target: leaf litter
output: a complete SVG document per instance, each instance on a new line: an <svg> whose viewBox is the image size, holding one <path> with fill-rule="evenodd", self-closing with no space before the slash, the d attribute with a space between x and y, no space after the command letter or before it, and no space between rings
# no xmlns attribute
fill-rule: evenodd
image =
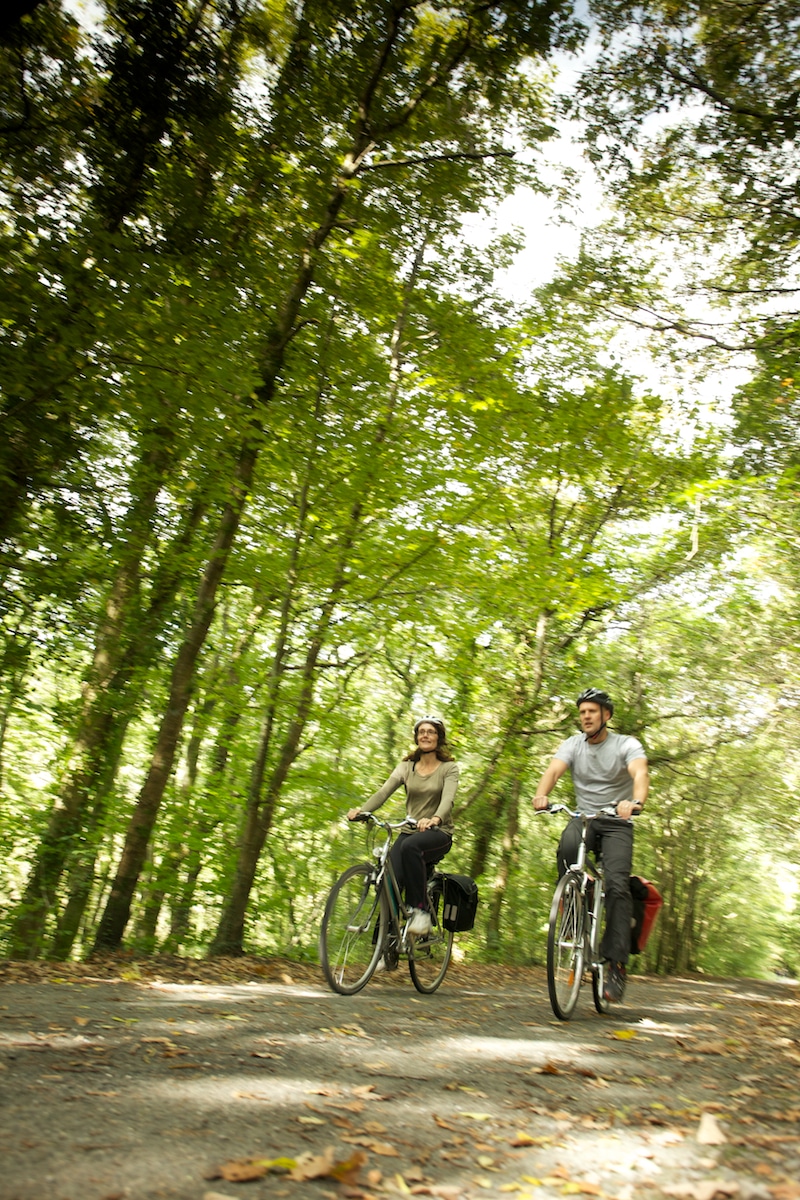
<svg viewBox="0 0 800 1200"><path fill-rule="evenodd" d="M314 970L306 976L252 972L258 983L242 982L239 962L215 1006L209 981L148 980L143 968L133 980L82 981L76 972L71 989L55 989L42 973L28 985L16 974L24 1017L0 1030L7 1079L24 1101L19 1119L35 1129L30 1104L49 1091L60 1113L78 1113L72 1144L87 1123L118 1119L117 1140L126 1130L130 1071L151 1089L188 1054L180 1040L191 1031L196 1051L185 1080L169 1083L184 1090L181 1109L219 1083L242 1103L218 1107L205 1130L200 1114L189 1123L187 1166L213 1156L217 1133L233 1147L205 1177L234 1186L272 1179L301 1198L433 1195L448 1200L505 1194L519 1196L594 1195L616 1200L726 1200L800 1200L800 1114L787 1075L798 1052L797 994L785 986L747 983L747 996L761 988L758 1018L734 981L631 979L627 1004L603 1019L583 994L572 1023L553 1023L541 971L503 971L502 980L455 970L438 995L419 1002L405 979L379 981L361 997L343 1000L326 992ZM150 1181L154 1193L179 1177L180 1139L171 1139L162 1103L132 1118L144 1148L159 1139L164 1175ZM59 1102L67 1079L65 1053L88 1055L100 1050L109 1086L81 1092L66 1110ZM19 1136L12 1159L44 1193L53 1149L38 1142L35 1162ZM51 1064L45 1076L18 1072L34 1047ZM72 1191L90 1193L80 1159L68 1165ZM361 1118L365 1103L380 1103L383 1120L371 1123ZM78 1025L87 1042L79 1048L65 1031ZM127 1153L119 1170L119 1192L125 1187ZM270 1135L264 1140L264 1116L268 1111ZM171 1192L195 1200L199 1192Z"/></svg>

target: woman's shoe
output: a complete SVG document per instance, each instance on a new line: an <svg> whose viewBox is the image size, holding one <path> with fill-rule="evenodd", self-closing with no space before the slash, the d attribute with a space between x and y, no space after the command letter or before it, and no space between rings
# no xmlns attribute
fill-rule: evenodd
<svg viewBox="0 0 800 1200"><path fill-rule="evenodd" d="M430 916L428 912L422 909L414 909L408 925L408 933L416 937L425 937L430 933L432 924Z"/></svg>

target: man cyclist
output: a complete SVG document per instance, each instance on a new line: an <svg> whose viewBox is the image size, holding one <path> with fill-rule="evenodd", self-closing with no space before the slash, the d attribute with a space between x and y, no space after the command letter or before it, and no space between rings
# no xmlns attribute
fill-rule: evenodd
<svg viewBox="0 0 800 1200"><path fill-rule="evenodd" d="M643 746L638 739L613 732L606 727L615 709L606 691L590 687L579 695L576 702L582 731L561 743L537 787L534 803L535 810L547 809L549 796L558 781L569 768L571 773L579 812L591 816L610 806L616 810L617 817L600 816L591 821L587 830L587 849L595 853L602 851L606 891L606 926L600 949L601 954L609 963L605 985L605 998L618 1003L624 996L633 911L630 883L633 847L633 815L640 813L648 795L649 785L648 763ZM581 820L574 817L563 831L557 853L559 877L576 861L581 835Z"/></svg>

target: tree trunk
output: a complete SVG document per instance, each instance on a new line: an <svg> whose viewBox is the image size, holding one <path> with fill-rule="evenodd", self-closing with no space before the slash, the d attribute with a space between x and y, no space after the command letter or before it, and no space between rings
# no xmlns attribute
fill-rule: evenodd
<svg viewBox="0 0 800 1200"><path fill-rule="evenodd" d="M262 738L248 794L248 804L232 888L209 951L210 956L234 955L243 954L244 928L246 910L264 843L272 823L275 805L289 771L299 752L300 741L312 704L318 658L323 646L337 598L344 584L344 567L348 558L345 553L340 561L338 575L331 588L313 639L308 649L304 665L302 685L295 711L265 792L262 788L267 752L264 741L271 736L272 722L268 717L262 729ZM352 535L359 520L359 509L354 513ZM346 543L348 550L353 540L349 537Z"/></svg>
<svg viewBox="0 0 800 1200"><path fill-rule="evenodd" d="M517 853L519 833L519 804L522 775L521 771L515 771L507 787L506 819L502 826L500 862L496 873L487 926L487 948L491 954L498 955L501 948L501 920L503 907L513 866Z"/></svg>
<svg viewBox="0 0 800 1200"><path fill-rule="evenodd" d="M364 504L374 476L376 459L368 460L362 486L351 508L347 528L341 542L339 560L314 638L309 646L304 664L302 690L289 728L265 793L263 785L272 740L291 609L309 494L312 457L301 494L295 533L270 680L269 696L248 795L248 801L231 891L209 951L209 956L240 955L243 951L246 912L259 861L272 821L275 806L289 770L297 755L301 737L313 700L317 661L326 637L336 602L345 582L345 569L360 526ZM415 288L429 234L426 230L418 246L404 291L404 299L394 326L391 345L390 386L386 411L375 433L374 444L377 452L384 444L393 418L401 382L404 331L412 293Z"/></svg>
<svg viewBox="0 0 800 1200"><path fill-rule="evenodd" d="M205 641L214 613L217 593L239 525L252 479L258 452L252 438L248 437L242 447L236 473L234 495L224 510L216 540L201 582L191 623L174 663L166 709L162 719L148 773L129 824L121 857L108 901L96 935L93 950L97 952L118 948L129 918L132 900L146 855L152 831L172 768L192 692L196 662Z"/></svg>
<svg viewBox="0 0 800 1200"><path fill-rule="evenodd" d="M53 810L31 868L26 888L13 919L10 936L12 958L36 957L40 951L46 922L56 900L57 889L67 861L78 846L87 812L91 810L99 781L108 776L109 747L121 720L126 727L132 711L127 689L142 648L136 636L142 558L149 543L157 499L172 459L170 427L160 424L144 436L143 450L131 489L134 498L120 537L121 558L97 629L91 672L84 688L80 720L71 755L72 769Z"/></svg>

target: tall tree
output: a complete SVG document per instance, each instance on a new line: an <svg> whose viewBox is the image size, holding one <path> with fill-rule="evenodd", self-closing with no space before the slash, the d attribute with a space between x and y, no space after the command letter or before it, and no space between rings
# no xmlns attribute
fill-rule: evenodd
<svg viewBox="0 0 800 1200"><path fill-rule="evenodd" d="M132 898L172 765L190 697L195 666L210 626L216 597L253 482L270 409L285 366L287 351L302 324L304 305L325 248L339 227L357 182L369 172L423 167L440 161L496 159L506 151L474 149L475 137L493 135L522 76L513 73L522 56L550 47L561 10L556 3L541 13L510 3L490 12L479 6L449 13L446 20L435 21L432 29L414 6L377 7L374 21L365 21L360 38L342 43L339 15L332 21L328 9L306 6L300 19L305 31L304 48L315 45L315 70L306 83L304 120L308 123L312 111L324 117L325 137L312 143L315 156L322 155L309 172L293 237L299 256L283 287L271 297L272 312L261 332L264 340L249 426L244 432L231 498L227 504L190 627L175 662L167 711L160 728L148 777L134 812L120 863L96 939L97 949L118 945L128 919ZM276 96L274 126L285 139L296 97L283 91ZM334 156L322 146L332 141L328 130L332 118L339 119L339 145ZM471 78L480 87L489 105L477 104L477 92L464 85ZM352 72L343 70L343 46L352 51Z"/></svg>

